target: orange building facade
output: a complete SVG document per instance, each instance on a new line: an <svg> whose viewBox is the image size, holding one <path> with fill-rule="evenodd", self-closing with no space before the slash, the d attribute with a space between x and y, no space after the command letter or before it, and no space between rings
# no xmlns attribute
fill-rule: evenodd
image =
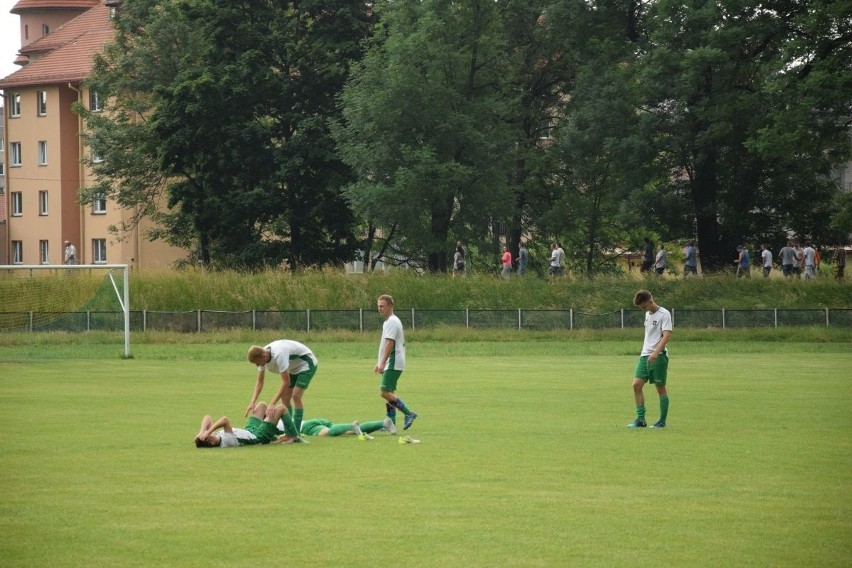
<svg viewBox="0 0 852 568"><path fill-rule="evenodd" d="M186 251L144 238L145 221L132 233L119 239L109 231L110 226L117 226L130 219L134 212L123 210L110 201L100 200L93 205L81 206L77 201L78 190L92 184L94 178L84 159L97 159L83 142L83 121L71 108L77 102L96 112L102 108L102 100L98 93L90 91L81 84L91 71L93 58L115 35L112 25L115 9L96 0L20 0L10 12L20 16L22 45L16 62L23 68L0 80L4 101L5 152L6 262L10 264L63 264L65 241L71 242L76 249L78 264L128 264L135 268L167 268L175 261L186 257Z"/></svg>

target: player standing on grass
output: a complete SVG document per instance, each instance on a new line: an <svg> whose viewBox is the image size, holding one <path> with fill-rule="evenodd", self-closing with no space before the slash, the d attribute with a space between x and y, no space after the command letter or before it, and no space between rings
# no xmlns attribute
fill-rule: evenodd
<svg viewBox="0 0 852 568"><path fill-rule="evenodd" d="M246 415L252 412L255 404L263 389L266 370L280 374L283 383L269 405L273 405L280 399L290 412L296 431L299 431L304 412L302 398L316 372L318 362L315 356L306 345L292 340L283 339L272 342L265 347L251 346L248 352L248 361L257 366L257 380L251 401L247 408Z"/></svg>
<svg viewBox="0 0 852 568"><path fill-rule="evenodd" d="M668 310L656 304L650 292L642 289L635 294L633 304L646 312L644 325L645 331L643 347L634 372L633 387L637 418L628 424L628 428L642 428L648 426L645 417L645 401L643 389L647 381L655 385L660 399L660 419L651 428L665 428L669 404L666 386L668 360L667 347L673 328L673 322L671 314Z"/></svg>
<svg viewBox="0 0 852 568"><path fill-rule="evenodd" d="M405 415L403 429L409 429L417 415L395 394L399 378L405 366L405 344L403 327L399 318L394 315L394 301L391 295L381 295L377 301L377 310L385 320L382 331L377 362L374 372L382 375L380 390L380 395L386 402L387 417L395 424L396 418L396 410L400 410Z"/></svg>

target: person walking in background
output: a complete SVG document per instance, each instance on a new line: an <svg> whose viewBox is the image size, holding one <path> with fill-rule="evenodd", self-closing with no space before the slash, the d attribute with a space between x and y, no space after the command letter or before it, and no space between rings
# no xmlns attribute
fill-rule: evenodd
<svg viewBox="0 0 852 568"><path fill-rule="evenodd" d="M67 240L63 243L65 244L64 255L64 264L69 265L74 265L78 264L77 257L76 247L69 241Z"/></svg>
<svg viewBox="0 0 852 568"><path fill-rule="evenodd" d="M761 247L762 251L761 256L763 268L763 276L768 278L772 268L772 254L767 244L762 244Z"/></svg>
<svg viewBox="0 0 852 568"><path fill-rule="evenodd" d="M528 260L529 255L528 250L523 242L522 242L519 249L518 264L518 272L519 276L523 277L526 275Z"/></svg>
<svg viewBox="0 0 852 568"><path fill-rule="evenodd" d="M263 389L266 370L280 374L282 382L281 386L270 404L274 405L279 399L292 414L292 419L298 433L304 413L303 396L316 372L318 361L310 349L306 345L292 340L283 339L272 342L264 347L254 346L250 347L248 353L248 361L257 366L257 378L251 401L247 408L246 414L252 412L255 404Z"/></svg>
<svg viewBox="0 0 852 568"><path fill-rule="evenodd" d="M697 250L695 246L694 240L689 240L684 250L684 276L686 277L691 274L697 276Z"/></svg>
<svg viewBox="0 0 852 568"><path fill-rule="evenodd" d="M400 410L405 416L403 429L409 428L418 416L395 394L399 379L405 367L405 343L403 325L399 319L394 313L394 301L392 296L386 294L379 296L377 303L377 310L385 320L382 330L377 363L373 371L382 376L380 387L380 395L386 402L386 410L387 416L394 425L396 421L396 410Z"/></svg>
<svg viewBox="0 0 852 568"><path fill-rule="evenodd" d="M667 253L664 247L664 244L661 244L655 258L655 263L654 265L655 271L658 276L662 276L664 274L667 264Z"/></svg>
<svg viewBox="0 0 852 568"><path fill-rule="evenodd" d="M810 242L806 240L803 252L804 275L806 279L811 279L816 276L815 267L815 251Z"/></svg>
<svg viewBox="0 0 852 568"><path fill-rule="evenodd" d="M737 277L741 277L750 278L750 259L748 250L742 245L737 245L738 256L735 262L737 266Z"/></svg>
<svg viewBox="0 0 852 568"><path fill-rule="evenodd" d="M512 258L511 253L508 244L504 247L504 251L501 258L502 267L501 276L502 278L506 279L510 278L512 266Z"/></svg>
<svg viewBox="0 0 852 568"><path fill-rule="evenodd" d="M839 281L843 281L846 263L846 253L845 246L839 242L835 245L835 250L832 258L835 272L835 278Z"/></svg>
<svg viewBox="0 0 852 568"><path fill-rule="evenodd" d="M655 257L654 250L654 245L649 237L645 237L644 240L643 258L643 262L640 268L640 272L642 273L646 272L651 269L654 264Z"/></svg>
<svg viewBox="0 0 852 568"><path fill-rule="evenodd" d="M461 252L461 257L464 263L460 275L463 276L466 272L466 263L467 251L463 244L462 240L458 240L456 244L456 252Z"/></svg>
<svg viewBox="0 0 852 568"><path fill-rule="evenodd" d="M803 249L798 241L795 241L793 246L795 253L795 259L793 273L797 278L801 277L804 267L804 253Z"/></svg>
<svg viewBox="0 0 852 568"><path fill-rule="evenodd" d="M639 359L634 370L633 389L637 418L628 424L628 428L643 428L647 426L644 394L643 389L646 383L650 382L656 386L660 402L660 419L651 428L665 428L669 406L669 399L666 386L667 381L668 355L667 346L673 330L673 321L670 311L656 304L650 292L646 290L640 290L634 295L633 304L645 312L644 340Z"/></svg>
<svg viewBox="0 0 852 568"><path fill-rule="evenodd" d="M565 272L565 252L561 242L557 240L556 245L557 276L563 276Z"/></svg>
<svg viewBox="0 0 852 568"><path fill-rule="evenodd" d="M791 278L794 272L795 256L795 250L792 246L792 241L788 241L786 245L782 247L779 253L781 264L782 272L785 278Z"/></svg>
<svg viewBox="0 0 852 568"><path fill-rule="evenodd" d="M460 276L464 275L466 266L464 249L459 241L456 246L456 250L454 254L453 261L453 267L452 271L453 277Z"/></svg>

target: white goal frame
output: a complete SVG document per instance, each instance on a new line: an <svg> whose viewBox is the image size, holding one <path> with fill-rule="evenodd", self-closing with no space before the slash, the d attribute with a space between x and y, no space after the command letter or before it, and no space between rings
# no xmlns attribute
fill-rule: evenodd
<svg viewBox="0 0 852 568"><path fill-rule="evenodd" d="M2 266L2 270L26 271L55 270L59 271L74 270L90 270L95 269L99 270L108 269L107 273L123 313L124 327L124 358L131 358L130 343L130 314L129 291L129 264L97 264L55 265L44 264L40 265L24 265L14 264ZM113 270L121 270L123 275L123 291L120 292L113 276Z"/></svg>

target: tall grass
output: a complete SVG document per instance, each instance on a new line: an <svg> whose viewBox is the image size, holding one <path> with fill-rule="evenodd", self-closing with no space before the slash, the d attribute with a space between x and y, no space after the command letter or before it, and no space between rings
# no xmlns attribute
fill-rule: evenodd
<svg viewBox="0 0 852 568"><path fill-rule="evenodd" d="M566 308L597 313L632 307L632 297L636 290L647 287L666 308L714 309L852 307L852 287L825 277L814 281L713 276L686 280L632 274L594 278L576 277L549 279L532 276L505 281L491 275L473 275L456 279L443 275L418 275L402 271L372 274L347 274L341 270L325 269L294 273L274 270L258 273L208 272L200 270L136 272L131 277L131 305L133 309L160 310L230 310L348 309L371 308L379 294L391 293L400 307L424 309L490 308L497 309L525 308L529 309ZM115 309L116 302L111 288L103 287L88 309Z"/></svg>

